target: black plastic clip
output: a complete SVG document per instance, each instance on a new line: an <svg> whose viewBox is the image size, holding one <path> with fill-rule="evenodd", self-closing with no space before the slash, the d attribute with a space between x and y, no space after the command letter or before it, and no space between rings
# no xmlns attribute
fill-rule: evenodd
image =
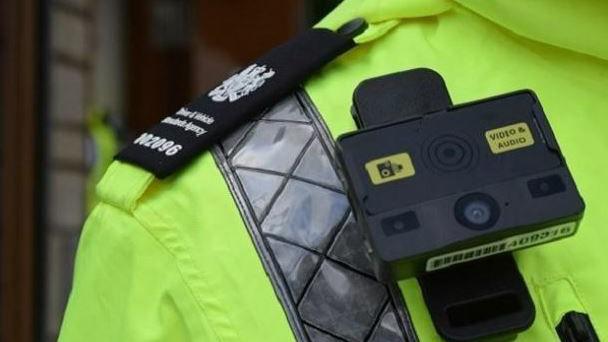
<svg viewBox="0 0 608 342"><path fill-rule="evenodd" d="M571 311L564 315L560 323L556 328L556 331L562 342L599 342L599 339L588 315L587 314Z"/></svg>
<svg viewBox="0 0 608 342"><path fill-rule="evenodd" d="M400 72L366 80L360 83L354 92L351 113L359 129L421 116L425 114L445 109L451 106L452 102L443 79L440 75L431 69L421 68Z"/></svg>
<svg viewBox="0 0 608 342"><path fill-rule="evenodd" d="M534 305L524 281L511 254L509 253L482 259L454 266L433 272L424 274L418 278L427 307L430 313L437 332L448 341L466 341L486 339L505 341L514 339L518 333L530 327L534 320L535 314Z"/></svg>
<svg viewBox="0 0 608 342"><path fill-rule="evenodd" d="M369 26L364 18L355 18L345 23L336 30L337 33L343 36L353 39L365 31Z"/></svg>

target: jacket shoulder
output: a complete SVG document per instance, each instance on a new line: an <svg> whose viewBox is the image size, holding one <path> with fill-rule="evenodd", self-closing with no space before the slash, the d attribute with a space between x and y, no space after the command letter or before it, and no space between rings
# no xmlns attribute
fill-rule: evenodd
<svg viewBox="0 0 608 342"><path fill-rule="evenodd" d="M119 161L114 161L110 166L96 187L96 193L99 199L104 202L129 212L134 210L138 201L155 179L152 174L138 167Z"/></svg>

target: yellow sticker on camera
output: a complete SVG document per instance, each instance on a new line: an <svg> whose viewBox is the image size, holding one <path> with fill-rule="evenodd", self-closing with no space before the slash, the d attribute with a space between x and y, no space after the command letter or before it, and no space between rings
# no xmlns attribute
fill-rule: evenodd
<svg viewBox="0 0 608 342"><path fill-rule="evenodd" d="M534 139L529 127L525 122L518 123L498 128L486 131L485 136L491 150L493 154L498 154L530 146L534 144Z"/></svg>
<svg viewBox="0 0 608 342"><path fill-rule="evenodd" d="M371 181L375 185L377 185L405 178L415 175L415 170L410 155L407 153L399 153L370 161L365 164L365 168L367 171Z"/></svg>

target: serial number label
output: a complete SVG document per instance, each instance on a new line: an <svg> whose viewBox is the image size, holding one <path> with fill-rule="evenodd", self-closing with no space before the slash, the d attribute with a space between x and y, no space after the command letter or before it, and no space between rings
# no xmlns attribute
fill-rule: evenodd
<svg viewBox="0 0 608 342"><path fill-rule="evenodd" d="M528 125L524 122L518 123L498 128L486 131L485 136L491 150L493 154L498 154L530 146L534 144L534 139Z"/></svg>
<svg viewBox="0 0 608 342"><path fill-rule="evenodd" d="M515 250L540 244L552 241L562 237L569 236L576 232L577 222L570 222L546 228L541 230L509 237L498 241L442 255L430 258L426 264L426 271L432 271L448 267L457 264L478 259L496 254Z"/></svg>
<svg viewBox="0 0 608 342"><path fill-rule="evenodd" d="M173 141L148 133L144 133L138 137L133 143L140 146L146 147L154 151L165 154L167 156L172 156L178 153L183 148L182 145L177 144Z"/></svg>

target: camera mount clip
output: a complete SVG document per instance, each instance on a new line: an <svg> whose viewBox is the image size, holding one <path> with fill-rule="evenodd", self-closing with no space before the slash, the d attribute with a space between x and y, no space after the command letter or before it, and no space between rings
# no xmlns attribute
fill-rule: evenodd
<svg viewBox="0 0 608 342"><path fill-rule="evenodd" d="M417 277L426 304L437 332L444 338L450 341L466 341L491 339L501 341L514 339L518 333L530 327L535 317L534 305L527 288L511 253L505 253L479 259L422 274ZM370 79L362 82L355 91L351 113L359 129L387 124L392 122L418 118L430 113L446 109L453 105L443 79L438 73L428 69L415 69ZM379 165L380 177L392 176L391 165ZM386 275L385 270L377 271Z"/></svg>

